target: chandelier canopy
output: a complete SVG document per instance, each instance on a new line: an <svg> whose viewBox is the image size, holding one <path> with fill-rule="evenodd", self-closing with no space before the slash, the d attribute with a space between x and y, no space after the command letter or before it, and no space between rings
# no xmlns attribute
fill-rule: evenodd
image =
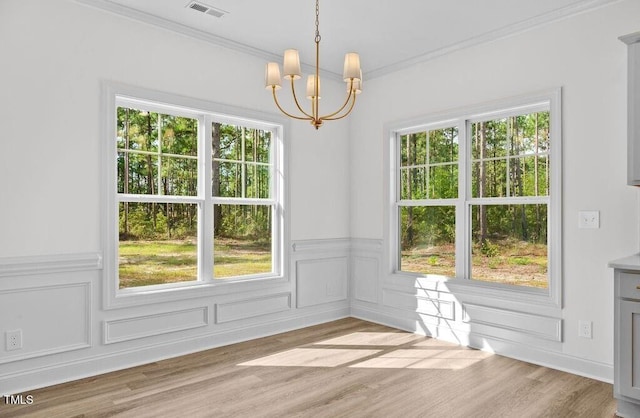
<svg viewBox="0 0 640 418"><path fill-rule="evenodd" d="M294 49L285 49L283 66L284 78L290 80L293 99L299 113L295 115L284 110L278 101L276 91L281 88L280 68L278 63L270 62L266 64L265 81L266 89L271 89L275 103L279 110L289 117L300 120L308 120L317 129L322 125L324 121L341 119L347 116L352 110L355 104L357 94L362 92L362 74L359 55L353 52L347 53L344 60L343 79L347 85L347 95L345 101L337 111L323 115L319 111L319 101L321 97L319 72L320 44L321 37L319 31L319 0L316 0L315 19L315 47L316 53L315 74L307 76L306 96L311 102L311 109L309 113L301 106L295 91L295 81L301 78L300 62L298 51Z"/></svg>

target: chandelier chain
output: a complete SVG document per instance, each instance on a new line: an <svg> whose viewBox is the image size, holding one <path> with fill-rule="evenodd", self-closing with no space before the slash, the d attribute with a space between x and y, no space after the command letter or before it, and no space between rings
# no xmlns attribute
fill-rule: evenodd
<svg viewBox="0 0 640 418"><path fill-rule="evenodd" d="M318 43L320 42L321 38L319 31L319 0L316 0L315 20L316 31L315 32L315 42Z"/></svg>

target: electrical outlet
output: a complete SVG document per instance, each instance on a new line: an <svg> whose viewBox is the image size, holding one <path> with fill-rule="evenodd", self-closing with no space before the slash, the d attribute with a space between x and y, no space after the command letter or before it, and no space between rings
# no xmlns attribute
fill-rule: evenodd
<svg viewBox="0 0 640 418"><path fill-rule="evenodd" d="M592 337L592 322L587 320L580 320L578 326L579 324L578 335L579 337L591 339Z"/></svg>
<svg viewBox="0 0 640 418"><path fill-rule="evenodd" d="M17 329L19 330L5 331L6 350L9 351L17 350L22 348L22 329Z"/></svg>

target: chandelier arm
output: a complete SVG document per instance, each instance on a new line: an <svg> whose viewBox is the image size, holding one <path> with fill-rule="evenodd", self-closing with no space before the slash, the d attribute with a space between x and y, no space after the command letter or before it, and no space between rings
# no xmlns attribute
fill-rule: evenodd
<svg viewBox="0 0 640 418"><path fill-rule="evenodd" d="M338 120L343 118L349 115L353 108L355 104L356 100L356 94L353 94L353 98L348 110L342 115L334 117L324 117L321 119L326 120Z"/></svg>
<svg viewBox="0 0 640 418"><path fill-rule="evenodd" d="M303 109L299 103L299 102L295 93L294 81L292 76L291 81L291 86L293 98L296 105L299 111L307 117L303 119L305 120L313 120L313 116L308 113L305 111Z"/></svg>
<svg viewBox="0 0 640 418"><path fill-rule="evenodd" d="M272 91L274 100L276 105L281 112L287 116L293 118L293 119L304 120L311 120L313 119L307 116L305 117L296 116L289 113L284 110L279 103L277 98L275 86L272 86Z"/></svg>
<svg viewBox="0 0 640 418"><path fill-rule="evenodd" d="M354 97L355 95L352 88L353 86L353 79L350 79L349 92L345 101L341 107L336 111L332 113L320 117L320 119L327 120L333 120L331 118L343 111L348 104L353 94ZM351 108L354 107L352 103ZM349 110L350 111L346 113L348 114L351 111Z"/></svg>

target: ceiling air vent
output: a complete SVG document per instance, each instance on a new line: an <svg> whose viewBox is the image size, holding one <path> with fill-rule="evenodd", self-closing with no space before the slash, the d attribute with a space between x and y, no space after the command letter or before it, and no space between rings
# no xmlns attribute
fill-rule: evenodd
<svg viewBox="0 0 640 418"><path fill-rule="evenodd" d="M187 7L193 10L213 16L219 18L228 13L224 10L213 7L197 1L193 1L188 3Z"/></svg>

